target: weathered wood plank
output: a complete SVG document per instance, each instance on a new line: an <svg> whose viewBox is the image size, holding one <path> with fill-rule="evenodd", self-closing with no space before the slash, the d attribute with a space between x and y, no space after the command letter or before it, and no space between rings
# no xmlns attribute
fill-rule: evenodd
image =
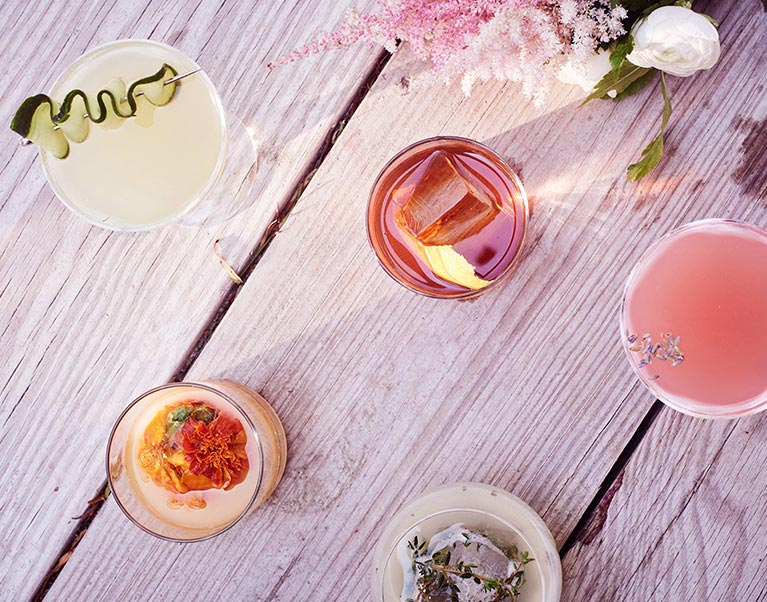
<svg viewBox="0 0 767 602"><path fill-rule="evenodd" d="M582 599L578 592L600 592L600 599L635 601L675 600L737 600L741 602L759 602L767 599L767 568L764 563L767 552L767 481L763 468L767 459L767 421L762 415L734 421L706 422L665 410L625 469L601 530L595 529L589 541L578 542L564 560L571 601Z"/></svg>
<svg viewBox="0 0 767 602"><path fill-rule="evenodd" d="M51 591L52 600L88 594L95 598L285 600L367 600L370 551L383 523L398 506L428 485L465 478L490 482L520 494L544 516L562 545L653 400L634 380L617 341L617 307L624 280L647 244L684 221L711 216L764 220L764 200L737 175L748 153L741 123L763 113L766 101L753 90L764 81L758 1L720 5L726 53L718 70L673 82L675 106L695 106L697 111L679 111L669 140L671 153L653 179L638 185L624 183L624 169L656 130L657 89L618 104L603 102L578 110L575 92L558 89L547 114L537 115L512 86L484 85L467 99L454 87L407 87L415 65L407 50L395 56L354 116L287 223L193 367L189 377L227 376L253 386L275 405L289 433L288 471L273 500L239 527L211 541L182 547L153 540L123 520L113 502L104 507ZM508 283L472 302L447 302L417 297L399 288L378 267L366 240L363 221L367 192L384 161L409 142L440 133L471 136L492 145L517 166L535 202L528 247L515 275ZM189 581L189 567L215 567L216 579ZM579 600L577 582L569 581L566 595Z"/></svg>
<svg viewBox="0 0 767 602"><path fill-rule="evenodd" d="M379 54L375 49L329 56L320 64L301 63L271 73L265 68L269 60L319 32L318 22L333 24L343 17L345 3L204 1L118 2L4 2L0 7L0 51L3 57L1 113L5 124L25 95L41 91L77 56L95 44L126 37L147 37L171 43L201 63L218 85L228 109L244 122L260 149L260 172L248 206L231 221L195 227L174 226L139 235L109 233L80 222L59 203L46 185L35 149L18 147L17 137L4 126L0 154L0 343L3 361L0 370L0 577L3 598L18 600L30 596L60 553L86 503L103 483L103 445L113 419L125 400L155 383L170 380L231 285L210 250L214 239L222 238L222 250L236 267L244 263L280 204L284 203Z"/></svg>

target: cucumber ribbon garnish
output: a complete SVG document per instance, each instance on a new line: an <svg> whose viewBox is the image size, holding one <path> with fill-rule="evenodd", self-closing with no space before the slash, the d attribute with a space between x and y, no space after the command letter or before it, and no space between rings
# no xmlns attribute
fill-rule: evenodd
<svg viewBox="0 0 767 602"><path fill-rule="evenodd" d="M171 101L176 91L177 82L180 78L176 69L164 63L158 72L134 82L126 89L121 81L117 80L95 94L95 100L90 99L82 90L76 89L68 93L60 104L43 93L25 99L13 117L10 128L24 138L35 143L58 158L63 159L69 155L69 142L80 143L88 137L89 121L115 129L125 119L135 116L138 107L137 98L143 95L150 104L161 107Z"/></svg>

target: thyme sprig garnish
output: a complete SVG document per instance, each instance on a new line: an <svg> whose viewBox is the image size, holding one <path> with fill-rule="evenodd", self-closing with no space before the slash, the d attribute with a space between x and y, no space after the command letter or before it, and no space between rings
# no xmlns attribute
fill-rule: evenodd
<svg viewBox="0 0 767 602"><path fill-rule="evenodd" d="M681 339L680 335L675 337L671 332L666 332L661 335L661 341L654 344L650 333L643 334L642 338L635 334L631 334L627 338L629 345L629 351L639 354L642 358L637 365L640 370L652 364L653 360L670 361L673 368L681 364L685 358L684 354L679 346ZM655 380L659 378L660 374L655 374L650 377L650 380Z"/></svg>
<svg viewBox="0 0 767 602"><path fill-rule="evenodd" d="M514 569L508 576L502 579L481 574L475 571L479 566L461 561L451 564L451 550L446 547L435 552L430 556L426 555L427 541L420 541L417 535L408 544L412 559L413 570L418 574L416 598L408 598L405 602L427 602L432 594L436 594L442 590L448 589L450 602L460 602L459 594L461 590L455 578L471 580L482 586L482 591L494 594L492 602L507 600L511 602L519 602L520 588L525 582L524 565L532 561L527 552L517 553L516 549L510 549L508 553L509 560L513 563ZM481 543L470 543L468 534L464 533L464 546L476 545L479 552Z"/></svg>

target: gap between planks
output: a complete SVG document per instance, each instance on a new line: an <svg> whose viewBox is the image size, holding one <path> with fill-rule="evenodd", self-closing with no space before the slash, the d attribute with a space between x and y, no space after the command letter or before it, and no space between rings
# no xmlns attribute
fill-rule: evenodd
<svg viewBox="0 0 767 602"><path fill-rule="evenodd" d="M609 507L615 494L622 484L624 470L627 465L664 408L664 404L656 399L618 456L599 487L594 497L582 515L560 550L560 555L562 559L572 550L576 543L581 542L587 544L591 542L598 536L605 524Z"/></svg>
<svg viewBox="0 0 767 602"><path fill-rule="evenodd" d="M278 209L273 219L248 256L243 266L238 272L242 280L241 284L232 283L190 349L184 356L170 382L179 382L183 380L197 359L234 302L237 296L298 202L302 194L340 137L345 126L352 117L393 55L387 51L382 50L345 107L341 116L328 131L307 169L301 176L285 202ZM108 484L105 478L93 499L89 503L84 513L80 515L60 553L31 598L35 602L43 600L74 551L108 498L107 488Z"/></svg>

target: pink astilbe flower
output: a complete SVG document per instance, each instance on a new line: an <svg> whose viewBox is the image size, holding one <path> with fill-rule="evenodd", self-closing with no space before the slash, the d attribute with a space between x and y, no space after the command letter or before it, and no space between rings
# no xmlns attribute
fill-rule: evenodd
<svg viewBox="0 0 767 602"><path fill-rule="evenodd" d="M540 104L563 63L582 64L600 47L625 34L623 22L628 15L622 6L612 7L608 0L379 0L372 12L363 14L352 12L339 30L325 35L281 58L270 66L274 67L322 51L348 48L361 40L371 45L380 44L393 53L398 40L408 43L417 58L431 63L435 74L447 81L460 77L465 93L469 93L474 82L492 79L519 82L525 94Z"/></svg>
<svg viewBox="0 0 767 602"><path fill-rule="evenodd" d="M611 9L608 2L573 0L562 2L530 2L528 7L505 7L479 29L479 33L466 36L463 48L451 56L449 62L439 70L447 80L460 75L465 93L469 93L475 80L492 80L520 82L524 94L532 99L540 106L557 74L567 61L574 65L584 64L599 47L625 34L622 21L627 15L622 7Z"/></svg>

